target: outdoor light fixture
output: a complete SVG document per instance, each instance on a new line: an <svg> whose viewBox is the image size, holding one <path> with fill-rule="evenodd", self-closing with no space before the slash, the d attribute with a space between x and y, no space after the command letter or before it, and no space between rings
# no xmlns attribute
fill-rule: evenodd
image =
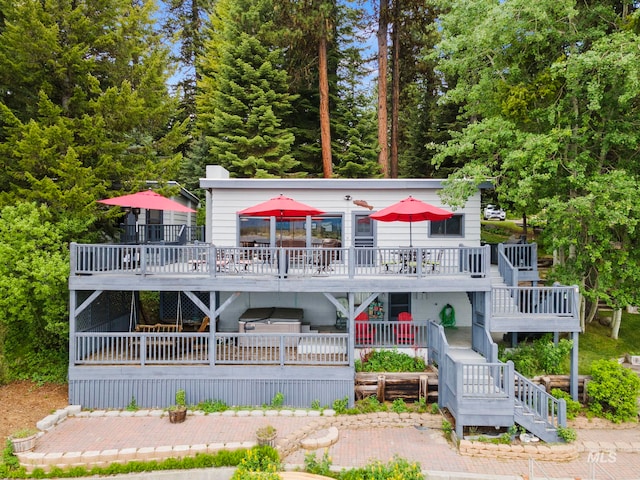
<svg viewBox="0 0 640 480"><path fill-rule="evenodd" d="M350 201L352 197L349 195L345 195L344 198L344 200L349 201Z"/></svg>

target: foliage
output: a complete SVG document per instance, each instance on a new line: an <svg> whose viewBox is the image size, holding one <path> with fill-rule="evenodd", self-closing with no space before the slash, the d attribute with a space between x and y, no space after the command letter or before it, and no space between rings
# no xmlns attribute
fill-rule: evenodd
<svg viewBox="0 0 640 480"><path fill-rule="evenodd" d="M199 403L195 406L195 409L202 411L206 413L222 412L228 410L229 407L221 400L206 400Z"/></svg>
<svg viewBox="0 0 640 480"><path fill-rule="evenodd" d="M450 205L461 205L480 182L491 178L496 188L497 200L516 214L536 215L546 225L543 232L546 249L557 253L558 263L549 276L566 285L576 284L593 305L599 297L613 307L640 304L637 282L640 277L640 253L633 246L639 241L640 199L634 194L640 181L640 168L631 159L636 156L640 133L635 125L640 109L640 91L637 87L640 59L637 51L638 31L629 27L629 18L637 18L637 5L619 9L615 3L541 0L537 2L478 0L458 2L439 18L443 39L430 57L438 61L438 69L451 79L444 100L462 106L468 125L459 132L452 133L452 140L440 149L435 159L436 165L452 158L466 163L448 179L444 198Z"/></svg>
<svg viewBox="0 0 640 480"><path fill-rule="evenodd" d="M396 413L402 413L410 411L405 402L402 398L398 398L392 401L391 410L392 411Z"/></svg>
<svg viewBox="0 0 640 480"><path fill-rule="evenodd" d="M332 461L327 450L325 450L321 459L318 460L315 453L311 452L306 454L304 459L305 471L312 474L326 476L336 478L336 477L331 470Z"/></svg>
<svg viewBox="0 0 640 480"><path fill-rule="evenodd" d="M349 403L348 397L345 396L344 398L334 400L333 404L332 405L332 409L338 414L345 414L348 408L348 401Z"/></svg>
<svg viewBox="0 0 640 480"><path fill-rule="evenodd" d="M179 407L186 407L186 393L184 389L180 389L176 391L175 396L175 405Z"/></svg>
<svg viewBox="0 0 640 480"><path fill-rule="evenodd" d="M285 398L283 393L279 392L277 392L271 401L271 406L275 408L279 408L283 406Z"/></svg>
<svg viewBox="0 0 640 480"><path fill-rule="evenodd" d="M0 205L14 204L18 198L48 205L55 219L73 218L89 225L93 225L98 209L95 200L117 192L137 190L146 180L166 180L174 178L181 155L174 150L184 142L184 123L171 121L177 104L169 95L166 82L170 72L169 52L153 29L154 2L129 2L125 0L107 0L99 5L85 2L43 2L27 0L23 2L2 2L3 28L0 32L0 152L4 167L0 173Z"/></svg>
<svg viewBox="0 0 640 480"><path fill-rule="evenodd" d="M577 401L572 399L570 394L558 388L554 388L550 392L552 396L558 399L564 399L566 403L566 409L567 419L575 419L578 415L582 409L582 405Z"/></svg>
<svg viewBox="0 0 640 480"><path fill-rule="evenodd" d="M577 432L573 429L570 427L566 427L558 426L557 431L559 437L563 440L568 443L574 442L577 438Z"/></svg>
<svg viewBox="0 0 640 480"><path fill-rule="evenodd" d="M572 341L565 339L560 339L556 346L548 334L543 337L536 340L530 344L521 344L516 348L510 351L501 349L500 356L500 360L504 362L511 360L514 364L515 370L527 377L544 374L560 374L565 373L566 364L566 360L571 351L572 345Z"/></svg>
<svg viewBox="0 0 640 480"><path fill-rule="evenodd" d="M265 440L273 439L277 435L277 431L276 428L271 425L266 425L262 427L261 427L256 430L256 436L258 439Z"/></svg>
<svg viewBox="0 0 640 480"><path fill-rule="evenodd" d="M39 382L50 381L63 383L66 379L66 367L68 360L68 319L67 310L69 262L68 248L65 240L73 231L72 226L64 223L52 223L52 215L45 205L39 207L32 203L20 203L15 206L4 207L0 212L0 256L3 260L0 264L0 359L5 366L4 375L0 382L18 379L30 379Z"/></svg>
<svg viewBox="0 0 640 480"><path fill-rule="evenodd" d="M198 121L200 130L205 136L213 163L224 166L236 177L280 177L290 173L298 164L290 152L295 138L293 132L283 125L283 119L291 110L291 103L297 96L289 93L287 70L282 69L284 52L268 43L263 29L272 24L274 12L270 1L249 2L243 0L233 1L222 0L216 3L211 26L211 37L205 44L205 54L202 61L205 67L197 100L199 114Z"/></svg>
<svg viewBox="0 0 640 480"><path fill-rule="evenodd" d="M314 399L311 404L311 408L314 410L321 410L322 408L320 401L318 399Z"/></svg>
<svg viewBox="0 0 640 480"><path fill-rule="evenodd" d="M443 419L442 422L442 429L444 434L446 438L450 439L453 432L453 427L452 423L445 419Z"/></svg>
<svg viewBox="0 0 640 480"><path fill-rule="evenodd" d="M234 480L248 480L252 479L271 480L277 480L281 477L277 473L281 468L277 452L272 448L266 446L249 450L238 466L231 479Z"/></svg>
<svg viewBox="0 0 640 480"><path fill-rule="evenodd" d="M366 353L361 360L356 360L356 372L420 372L426 370L426 365L423 358L417 357L413 357L405 353L398 352L395 348L392 350L372 350Z"/></svg>
<svg viewBox="0 0 640 480"><path fill-rule="evenodd" d="M73 467L66 469L56 467L47 472L36 468L29 476L24 468L19 466L18 458L13 455L9 442L3 453L3 459L0 463L0 475L4 478L70 478L92 476L109 476L143 472L149 472L161 470L174 470L195 469L234 466L238 466L249 453L255 450L262 457L277 458L277 452L270 447L256 447L251 450L241 449L230 451L225 450L212 454L196 454L195 457L171 458L161 461L136 461L125 463L113 463L107 466L88 469L82 466Z"/></svg>
<svg viewBox="0 0 640 480"><path fill-rule="evenodd" d="M374 462L369 464L364 467L342 472L339 477L342 480L423 480L424 476L418 463L410 463L406 460L395 455L394 459L385 464L379 461Z"/></svg>
<svg viewBox="0 0 640 480"><path fill-rule="evenodd" d="M139 407L135 398L136 397L132 395L131 399L129 403L126 408L127 411L135 411L139 410Z"/></svg>
<svg viewBox="0 0 640 480"><path fill-rule="evenodd" d="M38 433L38 430L33 428L24 428L16 431L11 434L11 438L17 439L26 438L34 435Z"/></svg>
<svg viewBox="0 0 640 480"><path fill-rule="evenodd" d="M609 360L600 360L593 363L591 369L591 380L587 384L587 391L589 398L588 410L597 416L605 418L617 423L636 419L638 414L638 407L637 400L640 393L640 378L631 370L623 367L615 361Z"/></svg>
<svg viewBox="0 0 640 480"><path fill-rule="evenodd" d="M13 444L10 439L6 439L5 446L2 452L2 458L0 462L0 478L10 478L16 476L23 476L25 472L25 468L20 466L18 458L14 454Z"/></svg>
<svg viewBox="0 0 640 480"><path fill-rule="evenodd" d="M591 323L587 331L580 335L578 357L579 355L579 373L585 375L590 374L591 364L596 361L602 359L609 359L621 357L626 353L633 353L640 354L640 315L623 312L621 325L619 339L615 340L609 336L610 328L595 321Z"/></svg>

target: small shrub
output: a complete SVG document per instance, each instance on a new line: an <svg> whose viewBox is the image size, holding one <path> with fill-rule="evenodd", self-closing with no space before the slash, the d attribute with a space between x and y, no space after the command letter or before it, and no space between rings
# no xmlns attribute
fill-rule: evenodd
<svg viewBox="0 0 640 480"><path fill-rule="evenodd" d="M186 393L184 389L180 389L176 391L175 398L175 405L181 407L186 407Z"/></svg>
<svg viewBox="0 0 640 480"><path fill-rule="evenodd" d="M283 406L285 397L283 393L279 392L277 392L274 396L271 402L271 406L275 408L279 408Z"/></svg>
<svg viewBox="0 0 640 480"><path fill-rule="evenodd" d="M348 408L348 397L345 396L343 399L337 399L333 401L332 407L335 412L339 414L345 414Z"/></svg>
<svg viewBox="0 0 640 480"><path fill-rule="evenodd" d="M437 403L433 403L432 405L431 403L431 414L438 414L440 411L439 407Z"/></svg>
<svg viewBox="0 0 640 480"><path fill-rule="evenodd" d="M573 429L569 427L563 427L559 426L557 430L558 436L563 440L568 443L570 443L576 440L577 438L577 432Z"/></svg>
<svg viewBox="0 0 640 480"><path fill-rule="evenodd" d="M356 372L421 372L426 369L426 365L424 359L420 357L413 357L405 353L398 352L396 348L392 350L372 350L363 355L361 360L356 361Z"/></svg>
<svg viewBox="0 0 640 480"><path fill-rule="evenodd" d="M426 397L420 397L418 401L414 404L415 408L418 413L426 413L428 410L428 406L427 402Z"/></svg>
<svg viewBox="0 0 640 480"><path fill-rule="evenodd" d="M396 413L401 413L408 412L409 410L406 404L402 398L396 398L392 403L391 410Z"/></svg>
<svg viewBox="0 0 640 480"><path fill-rule="evenodd" d="M570 394L560 389L554 388L550 392L553 397L560 399L564 399L566 403L566 407L567 419L575 419L580 412L582 407L580 402L573 400Z"/></svg>
<svg viewBox="0 0 640 480"><path fill-rule="evenodd" d="M442 428L443 432L448 439L450 439L453 432L453 427L452 423L445 419L443 419L442 422Z"/></svg>
<svg viewBox="0 0 640 480"><path fill-rule="evenodd" d="M420 464L416 463L410 463L406 460L396 456L394 459L386 464L378 461L369 464L364 467L342 472L340 477L342 480L425 480L421 470Z"/></svg>
<svg viewBox="0 0 640 480"><path fill-rule="evenodd" d="M277 453L272 447L260 447L248 451L238 466L231 479L234 480L250 480L254 479L267 480L279 480L280 478L277 472L282 469Z"/></svg>
<svg viewBox="0 0 640 480"><path fill-rule="evenodd" d="M598 360L591 365L591 373L592 379L586 386L590 401L588 408L595 416L603 417L617 423L637 419L638 409L637 399L640 394L640 378L631 370L625 368L615 361L609 360Z"/></svg>
<svg viewBox="0 0 640 480"><path fill-rule="evenodd" d="M318 460L315 453L309 453L305 455L304 463L305 465L305 471L312 474L332 477L334 476L330 469L332 464L331 458L326 449L324 453L320 460Z"/></svg>
<svg viewBox="0 0 640 480"><path fill-rule="evenodd" d="M319 410L321 409L321 405L320 401L316 399L317 400L313 400L311 404L311 408L314 410Z"/></svg>
<svg viewBox="0 0 640 480"><path fill-rule="evenodd" d="M499 356L501 361L506 362L510 360L513 361L515 370L521 374L529 378L536 375L549 374L557 374L568 373L564 371L567 359L572 347L572 341L565 339L561 339L557 345L554 344L550 335L546 335L530 344L521 344L518 348L508 351L501 349Z"/></svg>
<svg viewBox="0 0 640 480"><path fill-rule="evenodd" d="M132 396L130 401L126 408L127 411L135 411L139 410L139 407L134 396Z"/></svg>
<svg viewBox="0 0 640 480"><path fill-rule="evenodd" d="M228 410L229 407L223 401L219 400L207 400L196 404L195 408L206 413L222 412Z"/></svg>

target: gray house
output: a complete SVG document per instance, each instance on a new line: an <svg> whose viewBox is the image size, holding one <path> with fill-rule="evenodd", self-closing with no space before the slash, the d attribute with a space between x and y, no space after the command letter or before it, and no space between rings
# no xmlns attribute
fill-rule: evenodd
<svg viewBox="0 0 640 480"><path fill-rule="evenodd" d="M492 262L490 247L480 245L480 190L446 221L377 222L368 215L409 196L439 207L440 179L232 179L222 167L209 166L199 185L206 191L206 239L181 245L154 244L108 245L71 244L69 399L88 408L122 408L135 398L137 405L165 407L172 403L176 389L186 389L189 403L217 399L231 405L264 405L281 392L287 405L309 408L314 401L326 406L345 397L354 402L354 361L371 348L397 348L426 358L439 369L439 404L453 413L460 434L464 425L510 426L516 421L544 439L556 439L556 426L565 424L564 405L515 372L512 364L499 363L493 338L506 332L569 332L575 342L572 357L572 392L577 395L578 290L573 286L538 286L536 244L499 245ZM320 210L322 214L266 216L244 215L238 212L282 194ZM164 324L146 326L137 306L140 292L158 292ZM456 346L449 345L448 333L455 318Z"/></svg>

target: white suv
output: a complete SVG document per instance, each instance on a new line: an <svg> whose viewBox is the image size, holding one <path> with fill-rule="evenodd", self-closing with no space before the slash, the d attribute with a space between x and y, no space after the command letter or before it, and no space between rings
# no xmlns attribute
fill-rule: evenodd
<svg viewBox="0 0 640 480"><path fill-rule="evenodd" d="M485 207L484 212L484 219L486 220L497 219L503 222L506 218L506 214L504 210L495 205L490 204Z"/></svg>

